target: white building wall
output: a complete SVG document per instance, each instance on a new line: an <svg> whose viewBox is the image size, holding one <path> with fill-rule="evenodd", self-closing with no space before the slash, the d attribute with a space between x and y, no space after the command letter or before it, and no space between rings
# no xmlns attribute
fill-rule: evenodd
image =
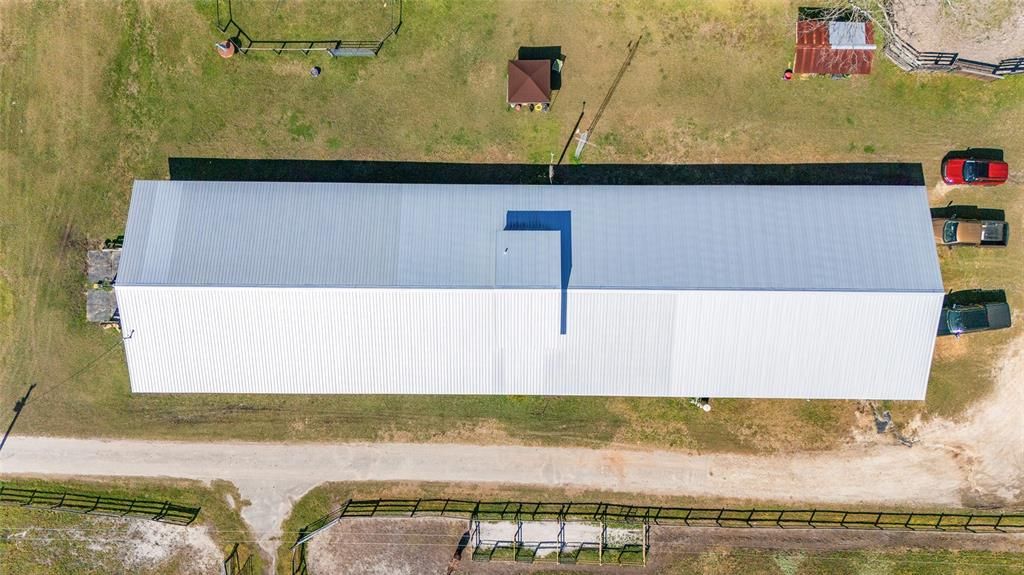
<svg viewBox="0 0 1024 575"><path fill-rule="evenodd" d="M569 290L567 335L559 335L559 290L445 289L374 289L116 286L133 392L285 393L513 394L708 397L924 399L943 293Z"/></svg>

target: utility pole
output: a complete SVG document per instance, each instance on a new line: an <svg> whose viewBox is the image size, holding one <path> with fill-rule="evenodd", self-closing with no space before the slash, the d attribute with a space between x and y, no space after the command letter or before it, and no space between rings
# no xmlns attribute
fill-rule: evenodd
<svg viewBox="0 0 1024 575"><path fill-rule="evenodd" d="M30 395L32 391L37 385L33 383L29 387L25 395L21 398L17 400L13 409L14 413L14 416L2 439L0 439L0 449L1 451L8 438L21 412L27 404Z"/></svg>

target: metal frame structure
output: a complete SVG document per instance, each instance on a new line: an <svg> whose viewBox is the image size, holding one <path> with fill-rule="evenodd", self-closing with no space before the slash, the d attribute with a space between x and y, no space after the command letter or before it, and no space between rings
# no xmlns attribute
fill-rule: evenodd
<svg viewBox="0 0 1024 575"><path fill-rule="evenodd" d="M277 54L288 52L300 52L307 56L311 51L324 51L334 56L376 56L386 41L397 34L402 24L403 0L393 0L394 4L391 13L391 26L382 38L375 40L318 39L311 40L303 39L253 39L233 17L232 0L216 0L217 26L220 31L230 35L230 40L241 54L245 54L251 51L271 51ZM226 11L222 11L221 4L226 3Z"/></svg>
<svg viewBox="0 0 1024 575"><path fill-rule="evenodd" d="M515 521L517 528L513 540L483 540L481 534L481 519L471 519L470 539L473 543L471 557L473 561L552 562L559 564L582 564L646 566L650 525L641 522L628 524L625 528L639 533L640 542L609 544L607 536L608 526L605 521L599 521L601 533L597 541L567 541L565 534L566 519L557 520L559 528L557 539L540 541L535 540L527 541L523 535L523 519L518 517Z"/></svg>

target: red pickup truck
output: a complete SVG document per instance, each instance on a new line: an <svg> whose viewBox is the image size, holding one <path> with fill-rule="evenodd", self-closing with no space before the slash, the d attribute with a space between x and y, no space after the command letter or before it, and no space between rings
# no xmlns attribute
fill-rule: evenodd
<svg viewBox="0 0 1024 575"><path fill-rule="evenodd" d="M948 158L942 162L941 171L943 181L948 184L955 185L963 184L972 185L998 185L1004 183L1008 178L1008 164L1004 161L975 158Z"/></svg>

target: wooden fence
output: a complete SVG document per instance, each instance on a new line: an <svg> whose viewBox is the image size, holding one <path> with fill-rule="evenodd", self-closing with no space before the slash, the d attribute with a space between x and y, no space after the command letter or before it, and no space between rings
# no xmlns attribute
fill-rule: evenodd
<svg viewBox="0 0 1024 575"><path fill-rule="evenodd" d="M223 563L223 575L256 575L255 570L255 565L253 561L253 555L250 553L245 555L245 560L242 559L242 554L246 549L240 544L236 543L233 547L230 553Z"/></svg>
<svg viewBox="0 0 1024 575"><path fill-rule="evenodd" d="M982 79L996 80L1012 74L1024 73L1024 57L1005 59L996 64L962 58L958 53L948 52L921 52L900 37L890 34L886 36L884 52L896 65L907 71L933 71L963 74Z"/></svg>
<svg viewBox="0 0 1024 575"><path fill-rule="evenodd" d="M85 514L121 517L133 517L181 525L189 525L197 518L200 508L181 506L165 501L155 501L140 499L126 499L79 493L59 492L17 488L0 483L0 504L61 511Z"/></svg>

